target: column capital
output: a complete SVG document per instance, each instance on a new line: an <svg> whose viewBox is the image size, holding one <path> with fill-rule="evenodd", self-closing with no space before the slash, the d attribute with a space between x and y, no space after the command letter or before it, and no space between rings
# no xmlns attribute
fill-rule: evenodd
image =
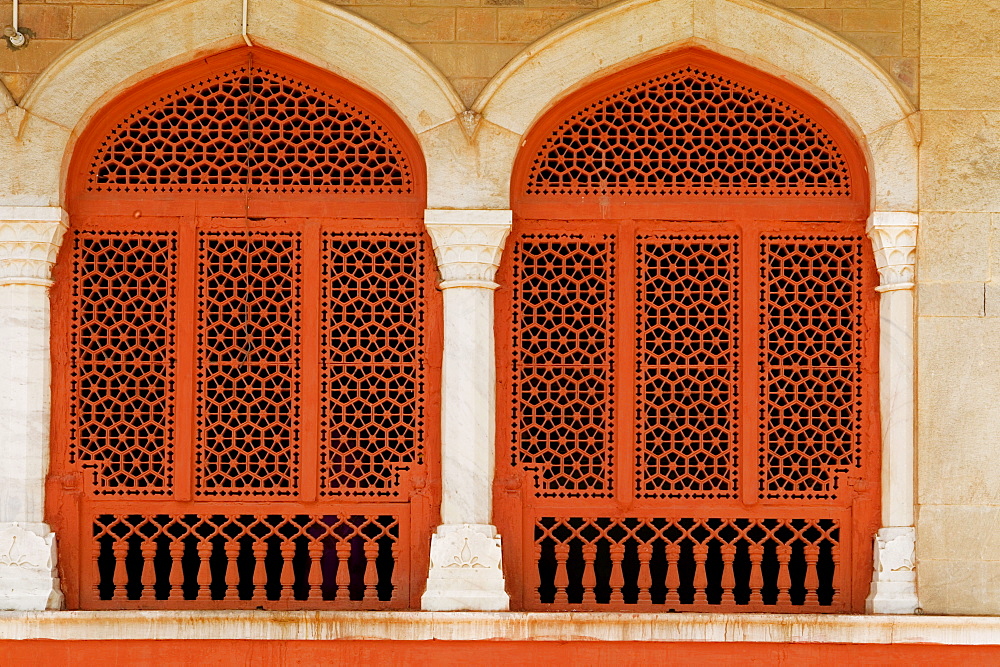
<svg viewBox="0 0 1000 667"><path fill-rule="evenodd" d="M918 226L918 214L909 212L895 212L875 211L869 219L867 232L872 241L876 263L881 279L881 283L877 290L883 292L904 289L913 289L916 252L916 241Z"/></svg>
<svg viewBox="0 0 1000 667"><path fill-rule="evenodd" d="M455 287L477 287L494 289L498 286L493 282L504 245L512 225L512 212L508 210L467 209L463 210L429 209L425 211L425 225L431 237L442 280L440 287L444 289Z"/></svg>
<svg viewBox="0 0 1000 667"><path fill-rule="evenodd" d="M20 284L48 286L52 283L51 272L64 234L67 228L68 216L62 207L36 206L0 206L0 286Z"/></svg>

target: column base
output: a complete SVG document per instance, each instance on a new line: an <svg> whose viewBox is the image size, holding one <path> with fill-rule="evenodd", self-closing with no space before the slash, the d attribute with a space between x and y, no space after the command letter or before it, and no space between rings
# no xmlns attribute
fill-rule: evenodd
<svg viewBox="0 0 1000 667"><path fill-rule="evenodd" d="M55 568L56 559L55 535L45 523L11 523L0 523L0 610L34 611L63 608L63 599L57 572Z"/></svg>
<svg viewBox="0 0 1000 667"><path fill-rule="evenodd" d="M916 587L915 554L915 529L911 527L881 528L876 535L874 549L874 572L869 595L866 601L866 612L874 614L915 614L919 606Z"/></svg>
<svg viewBox="0 0 1000 667"><path fill-rule="evenodd" d="M430 568L426 590L421 600L421 609L429 611L503 611L509 609L509 596L505 591L502 564L500 539L494 526L486 524L439 525L431 540Z"/></svg>

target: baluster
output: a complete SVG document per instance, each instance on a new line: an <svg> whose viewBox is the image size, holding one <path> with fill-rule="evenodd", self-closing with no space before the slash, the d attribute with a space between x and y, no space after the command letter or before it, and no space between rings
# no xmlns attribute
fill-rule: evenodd
<svg viewBox="0 0 1000 667"><path fill-rule="evenodd" d="M235 601L239 599L239 592L238 588L239 582L238 559L240 551L240 542L236 539L225 542L224 549L227 561L226 567L225 578L226 590L225 588L224 600L229 601Z"/></svg>
<svg viewBox="0 0 1000 667"><path fill-rule="evenodd" d="M141 547L142 561L143 568L141 576L142 590L140 594L140 599L144 598L152 600L156 598L155 586L156 580L155 563L155 559L157 544L153 539L143 540Z"/></svg>
<svg viewBox="0 0 1000 667"><path fill-rule="evenodd" d="M557 543L554 548L556 560L556 564L554 578L555 594L554 603L563 605L568 604L568 563L569 545L564 543Z"/></svg>
<svg viewBox="0 0 1000 667"><path fill-rule="evenodd" d="M322 570L323 542L319 540L310 540L308 548L310 563L308 578L309 591L308 594L308 599L313 600L322 601L322 594L323 574Z"/></svg>
<svg viewBox="0 0 1000 667"><path fill-rule="evenodd" d="M169 550L171 565L169 576L169 586L170 588L168 597L172 598L176 595L180 599L184 598L183 586L184 582L183 561L183 556L185 549L185 545L182 539L176 537L169 545Z"/></svg>
<svg viewBox="0 0 1000 667"><path fill-rule="evenodd" d="M650 568L650 563L653 549L651 544L646 543L642 543L638 545L639 569L637 584L639 589L638 594L638 604L651 604L651 594L652 578Z"/></svg>
<svg viewBox="0 0 1000 667"><path fill-rule="evenodd" d="M680 580L679 572L680 546L672 541L665 544L665 552L667 563L666 579L665 584L667 588L666 603L676 605L680 604L679 592Z"/></svg>
<svg viewBox="0 0 1000 667"><path fill-rule="evenodd" d="M831 582L833 596L832 597L832 602L836 603L840 589L837 584L841 577L840 560L840 555L839 542L833 542L831 552L834 570L833 569L834 575Z"/></svg>
<svg viewBox="0 0 1000 667"><path fill-rule="evenodd" d="M612 562L610 579L611 593L611 604L624 604L623 590L624 584L623 563L625 551L625 546L622 544L612 544L610 548L610 553Z"/></svg>
<svg viewBox="0 0 1000 667"><path fill-rule="evenodd" d="M252 580L253 586L252 599L258 601L267 599L266 582L267 584L266 561L267 543L261 539L253 543L252 547L252 551L254 558L254 566Z"/></svg>
<svg viewBox="0 0 1000 667"><path fill-rule="evenodd" d="M596 553L597 549L595 544L588 543L583 545L582 550L584 565L582 576L583 596L583 603L596 603L596 571L594 565L596 558Z"/></svg>
<svg viewBox="0 0 1000 667"><path fill-rule="evenodd" d="M396 594L398 578L398 574L400 570L398 555L398 543L394 541L391 544L391 551L393 567L392 568L392 573L390 581L392 587L390 595L390 600L394 599Z"/></svg>
<svg viewBox="0 0 1000 667"><path fill-rule="evenodd" d="M349 542L344 541L337 543L336 547L337 559L337 567L335 581L337 587L336 598L343 602L348 602L350 599L350 587L351 579L349 565L349 559L351 550L351 546Z"/></svg>
<svg viewBox="0 0 1000 667"><path fill-rule="evenodd" d="M729 605L735 604L734 592L735 586L735 579L734 564L736 549L735 544L726 543L721 546L721 550L723 561L723 569L721 581L722 589L722 604Z"/></svg>
<svg viewBox="0 0 1000 667"><path fill-rule="evenodd" d="M378 593L377 589L378 579L377 565L378 547L377 542L371 541L366 541L364 545L364 551L366 562L364 576L365 591L364 592L364 600L368 602L378 601Z"/></svg>
<svg viewBox="0 0 1000 667"><path fill-rule="evenodd" d="M790 546L786 544L779 544L776 549L778 560L778 576L777 580L778 590L778 594L777 605L791 605L790 591L791 585L790 566L790 557L792 550Z"/></svg>
<svg viewBox="0 0 1000 667"><path fill-rule="evenodd" d="M707 604L707 576L706 565L708 550L708 545L703 543L696 543L693 547L693 551L695 563L694 580L694 604Z"/></svg>
<svg viewBox="0 0 1000 667"><path fill-rule="evenodd" d="M210 559L212 548L212 543L207 540L199 540L197 547L197 553L199 558L199 562L197 580L198 585L197 600L202 601L211 599L211 582Z"/></svg>
<svg viewBox="0 0 1000 667"><path fill-rule="evenodd" d="M750 604L763 604L762 589L763 591L763 580L762 563L764 550L762 545L754 543L750 545L748 549L751 563L751 567L749 581L751 595L750 600Z"/></svg>
<svg viewBox="0 0 1000 667"><path fill-rule="evenodd" d="M814 544L809 544L805 546L804 552L806 564L806 572L804 584L806 590L805 605L819 605L818 593L819 583L818 568L819 546Z"/></svg>
<svg viewBox="0 0 1000 667"><path fill-rule="evenodd" d="M115 563L115 567L113 577L114 590L112 599L127 599L127 591L128 575L126 567L126 561L129 544L127 538L114 541L113 550Z"/></svg>
<svg viewBox="0 0 1000 667"><path fill-rule="evenodd" d="M280 577L280 587L279 599L294 600L294 565L295 543L290 540L281 543L280 547L280 551L282 559L282 565Z"/></svg>

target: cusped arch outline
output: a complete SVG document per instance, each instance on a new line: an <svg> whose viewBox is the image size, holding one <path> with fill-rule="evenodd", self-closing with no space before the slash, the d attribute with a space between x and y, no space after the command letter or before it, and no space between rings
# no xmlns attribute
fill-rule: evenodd
<svg viewBox="0 0 1000 667"><path fill-rule="evenodd" d="M591 82L657 55L688 46L698 46L787 80L829 105L852 129L865 150L872 172L872 202L876 211L917 212L917 134L913 107L893 79L872 58L839 36L791 12L757 0L627 0L584 16L547 35L514 58L484 89L472 107L488 126L497 127L518 142L540 116L561 98ZM513 163L493 166L509 174ZM515 155L516 147L497 153ZM628 39L608 38L625 35Z"/></svg>
<svg viewBox="0 0 1000 667"><path fill-rule="evenodd" d="M240 5L229 0L164 0L120 19L86 37L63 54L44 71L19 105L37 122L27 123L23 142L62 143L64 150L58 173L40 175L48 181L39 184L40 194L60 203L64 198L67 167L77 137L81 134L92 116L115 96L132 85L187 62L242 44ZM466 142L458 118L465 107L452 86L437 69L405 42L365 19L319 0L249 1L248 34L253 44L298 58L340 76L383 99L412 131L424 148L430 189L434 183L452 179L439 177L432 154L424 144L440 145L440 135ZM424 142L427 134L434 134L438 141Z"/></svg>

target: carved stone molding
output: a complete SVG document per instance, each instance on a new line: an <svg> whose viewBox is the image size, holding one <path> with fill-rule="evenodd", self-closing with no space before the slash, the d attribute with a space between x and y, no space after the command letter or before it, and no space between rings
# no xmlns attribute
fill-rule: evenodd
<svg viewBox="0 0 1000 667"><path fill-rule="evenodd" d="M425 212L425 225L431 237L442 280L440 287L444 289L452 287L481 287L495 289L494 279L505 241L511 228L512 214L510 210L444 210L432 209Z"/></svg>
<svg viewBox="0 0 1000 667"><path fill-rule="evenodd" d="M900 289L912 289L914 285L914 273L916 257L916 241L918 225L917 214L904 212L874 212L870 220L867 232L872 241L876 263L881 279L880 291L888 291Z"/></svg>
<svg viewBox="0 0 1000 667"><path fill-rule="evenodd" d="M440 525L432 537L430 560L430 570L427 582L427 589L422 598L422 609L432 611L450 611L461 610L494 611L509 609L509 597L505 591L502 569L501 542L493 525L470 524Z"/></svg>
<svg viewBox="0 0 1000 667"><path fill-rule="evenodd" d="M891 527L880 529L875 537L874 552L874 570L871 591L866 604L869 613L895 614L914 614L918 606L916 583L915 529L911 527Z"/></svg>
<svg viewBox="0 0 1000 667"><path fill-rule="evenodd" d="M67 227L65 211L57 207L0 207L0 285L23 284L47 286L51 285L51 270Z"/></svg>
<svg viewBox="0 0 1000 667"><path fill-rule="evenodd" d="M56 557L55 536L45 524L0 523L0 610L34 610L57 609L63 606L56 569Z"/></svg>

